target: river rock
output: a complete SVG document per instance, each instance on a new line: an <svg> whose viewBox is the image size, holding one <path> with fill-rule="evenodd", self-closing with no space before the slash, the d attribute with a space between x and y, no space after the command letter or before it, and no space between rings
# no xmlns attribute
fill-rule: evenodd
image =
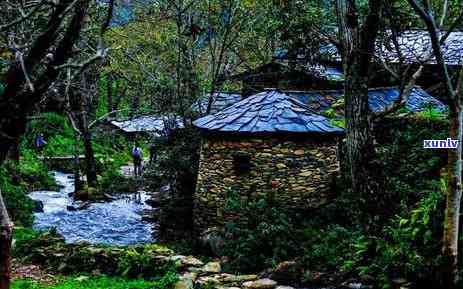
<svg viewBox="0 0 463 289"><path fill-rule="evenodd" d="M291 284L298 280L302 277L303 273L303 269L297 262L291 261L286 261L278 264L276 268L270 272L269 277L270 279L275 280L278 282L286 284Z"/></svg>
<svg viewBox="0 0 463 289"><path fill-rule="evenodd" d="M183 275L185 276L181 276L174 286L174 289L193 289L194 287L194 281L192 277L191 276L187 276Z"/></svg>
<svg viewBox="0 0 463 289"><path fill-rule="evenodd" d="M210 262L208 263L202 267L202 271L208 273L220 273L221 271L221 266L219 262Z"/></svg>
<svg viewBox="0 0 463 289"><path fill-rule="evenodd" d="M204 264L202 261L192 256L187 256L183 258L182 257L181 261L183 265L188 266L196 267L203 266Z"/></svg>
<svg viewBox="0 0 463 289"><path fill-rule="evenodd" d="M69 205L66 207L67 211L77 211L77 208L76 207L72 205Z"/></svg>
<svg viewBox="0 0 463 289"><path fill-rule="evenodd" d="M221 252L225 242L221 236L221 231L219 228L215 227L211 227L203 231L200 235L200 241L204 247L209 249L214 254L218 256L219 256Z"/></svg>
<svg viewBox="0 0 463 289"><path fill-rule="evenodd" d="M170 185L164 185L166 186L162 186L160 189L160 193L166 193L170 191Z"/></svg>
<svg viewBox="0 0 463 289"><path fill-rule="evenodd" d="M293 287L289 286L285 286L279 285L281 286L277 286L276 289L296 289Z"/></svg>
<svg viewBox="0 0 463 289"><path fill-rule="evenodd" d="M257 279L259 277L256 275L230 275L232 276L225 277L223 280L223 282L228 283L238 283L248 281L253 281Z"/></svg>
<svg viewBox="0 0 463 289"><path fill-rule="evenodd" d="M33 211L35 213L43 213L44 211L44 206L43 202L38 200L34 200L34 204Z"/></svg>
<svg viewBox="0 0 463 289"><path fill-rule="evenodd" d="M77 200L87 201L89 198L89 192L88 194L87 190L78 190L80 191L76 191L74 195L74 198Z"/></svg>
<svg viewBox="0 0 463 289"><path fill-rule="evenodd" d="M212 276L202 276L197 279L196 283L201 286L208 286L212 285L212 286L221 284L220 283L220 282L216 277Z"/></svg>
<svg viewBox="0 0 463 289"><path fill-rule="evenodd" d="M276 281L266 278L262 279L261 279L254 281L248 281L243 283L243 288L250 289L271 289L276 287L277 283Z"/></svg>

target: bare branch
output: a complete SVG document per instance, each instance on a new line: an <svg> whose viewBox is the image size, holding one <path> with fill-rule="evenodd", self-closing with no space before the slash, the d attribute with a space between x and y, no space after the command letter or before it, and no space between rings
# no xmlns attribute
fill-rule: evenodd
<svg viewBox="0 0 463 289"><path fill-rule="evenodd" d="M9 28L18 24L26 20L32 16L34 14L43 6L46 4L49 4L48 1L43 0L37 4L27 13L23 15L19 18L9 23L2 25L0 25L0 31L4 31Z"/></svg>

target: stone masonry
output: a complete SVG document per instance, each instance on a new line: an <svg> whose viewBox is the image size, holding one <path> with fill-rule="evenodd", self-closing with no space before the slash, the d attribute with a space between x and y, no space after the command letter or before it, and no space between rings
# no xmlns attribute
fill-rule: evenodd
<svg viewBox="0 0 463 289"><path fill-rule="evenodd" d="M226 219L224 209L229 192L238 192L242 201L271 195L272 203L277 206L288 209L305 209L316 208L327 202L331 191L331 186L339 170L337 155L338 144L336 138L307 137L294 139L289 138L281 139L274 137L210 136L203 137L197 186L195 196L194 220L196 230L203 230L210 227L222 227ZM236 170L236 155L247 156L250 166L245 173Z"/></svg>

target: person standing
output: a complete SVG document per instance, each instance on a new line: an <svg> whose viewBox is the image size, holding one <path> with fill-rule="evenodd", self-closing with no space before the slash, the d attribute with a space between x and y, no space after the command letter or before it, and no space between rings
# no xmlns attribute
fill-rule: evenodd
<svg viewBox="0 0 463 289"><path fill-rule="evenodd" d="M44 135L41 133L39 133L36 137L35 141L35 145L39 153L43 153L42 152L44 148L47 143L44 138Z"/></svg>
<svg viewBox="0 0 463 289"><path fill-rule="evenodd" d="M151 165L156 161L157 157L156 151L156 147L154 143L152 143L149 148L150 157L149 162L150 166Z"/></svg>
<svg viewBox="0 0 463 289"><path fill-rule="evenodd" d="M142 174L142 164L143 156L141 148L136 144L133 148L132 151L133 162L134 168L134 176L141 176Z"/></svg>

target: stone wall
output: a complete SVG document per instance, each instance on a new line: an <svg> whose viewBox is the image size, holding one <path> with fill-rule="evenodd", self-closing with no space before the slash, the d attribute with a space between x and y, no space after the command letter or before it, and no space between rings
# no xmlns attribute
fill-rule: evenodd
<svg viewBox="0 0 463 289"><path fill-rule="evenodd" d="M315 137L303 139L284 139L268 137L257 138L219 137L208 136L203 138L199 168L197 187L194 199L194 214L195 230L201 230L216 226L221 227L224 223L224 206L229 193L233 191L238 192L242 200L255 199L270 194L274 205L285 208L296 209L306 209L315 208L327 202L331 192L331 187L339 170L339 166L337 158L337 139L320 140ZM236 155L248 155L250 159L250 169L246 174L236 170L234 164Z"/></svg>

